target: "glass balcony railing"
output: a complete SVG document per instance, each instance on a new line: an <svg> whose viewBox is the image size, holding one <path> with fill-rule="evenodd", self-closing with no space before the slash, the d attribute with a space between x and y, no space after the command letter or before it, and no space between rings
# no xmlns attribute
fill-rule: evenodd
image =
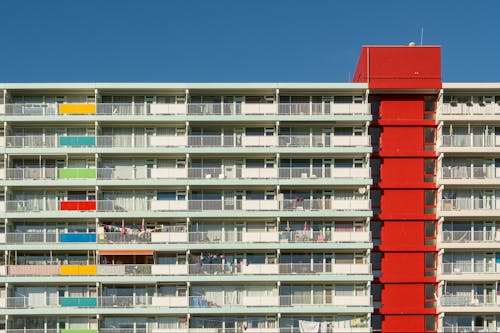
<svg viewBox="0 0 500 333"><path fill-rule="evenodd" d="M56 116L87 115L108 116L112 115L131 116L158 116L165 115L218 116L251 115L306 115L310 116L331 115L370 115L370 105L366 103L353 104L349 103L255 103L205 103L171 104L129 103L108 103L86 104L72 103L66 104L34 103L32 104L4 104L4 111L6 116Z"/></svg>

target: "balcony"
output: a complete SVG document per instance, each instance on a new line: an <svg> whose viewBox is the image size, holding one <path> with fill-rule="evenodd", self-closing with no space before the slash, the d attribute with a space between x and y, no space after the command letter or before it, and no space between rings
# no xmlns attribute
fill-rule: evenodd
<svg viewBox="0 0 500 333"><path fill-rule="evenodd" d="M97 180L132 180L155 179L190 179L197 180L246 179L311 179L326 178L330 179L337 178L370 178L370 171L369 167L357 168L304 167L258 168L242 167L234 172L226 171L221 167L208 167L200 168L196 167L186 168L163 168L165 167L154 168L126 166L112 168L14 168L0 169L0 179L15 180L57 180L61 179L68 180L92 179ZM235 170L238 167L232 166ZM2 170L5 172L2 176Z"/></svg>
<svg viewBox="0 0 500 333"><path fill-rule="evenodd" d="M280 298L280 306L295 306L299 307L304 306L327 306L358 307L363 306L367 307L372 306L372 300L371 296L341 296L333 295L330 299L324 300L322 296L320 297L312 297L309 295L304 297L303 295L281 295Z"/></svg>
<svg viewBox="0 0 500 333"><path fill-rule="evenodd" d="M465 295L444 295L439 298L439 307L449 307L451 308L456 307L472 307L474 308L469 310L474 311L481 311L481 309L477 309L477 307L491 307L496 306L495 291L491 290L489 295L471 295L473 294ZM465 309L459 309L463 311Z"/></svg>
<svg viewBox="0 0 500 333"><path fill-rule="evenodd" d="M441 199L441 203L440 214L444 216L461 216L465 215L476 216L481 216L500 215L500 207L497 207L497 204L495 198L488 197L482 198L478 198L462 197L464 198L445 199Z"/></svg>
<svg viewBox="0 0 500 333"><path fill-rule="evenodd" d="M74 243L96 242L96 235L99 239L99 242L108 243L185 243L197 244L220 243L230 243L234 244L245 243L323 243L328 242L333 243L356 242L354 243L367 242L371 242L371 234L368 232L342 232L324 233L320 231L247 232L223 231L208 231L204 232L160 232L129 234L125 234L118 232L108 232L99 234L91 233L7 233L7 244L14 244L41 243L57 243L61 242Z"/></svg>
<svg viewBox="0 0 500 333"><path fill-rule="evenodd" d="M473 116L493 116L500 115L500 105L496 103L480 103L482 104L474 103L476 104L468 103L443 103L438 110L438 114L445 116L468 116L467 119L472 119ZM449 117L451 120L455 117ZM449 118L445 117L447 119Z"/></svg>
<svg viewBox="0 0 500 333"><path fill-rule="evenodd" d="M6 233L5 236L7 244L28 244L37 243L41 244L48 243L95 243L97 238L96 237L96 233L71 233L49 232L33 232L29 233Z"/></svg>
<svg viewBox="0 0 500 333"><path fill-rule="evenodd" d="M485 273L492 274L496 273L494 265L490 264L487 264L483 262L476 263L468 262L452 262L450 263L443 263L441 269L442 269L441 273L446 274L455 275L466 274Z"/></svg>
<svg viewBox="0 0 500 333"><path fill-rule="evenodd" d="M497 177L495 168L491 165L479 166L465 166L462 165L458 166L443 166L441 170L441 179L440 183L446 185L464 185L471 184L486 185L490 185L493 183L500 183L500 177Z"/></svg>
<svg viewBox="0 0 500 333"><path fill-rule="evenodd" d="M299 135L261 136L244 136L238 137L234 135L194 135L133 137L132 135L107 135L105 136L6 136L4 147L11 148L70 148L74 147L83 148L147 148L170 147L189 147L193 148L220 147L311 147L317 148L326 147L370 147L370 136L341 136Z"/></svg>
<svg viewBox="0 0 500 333"><path fill-rule="evenodd" d="M366 199L343 200L327 199L295 199L273 200L246 200L229 198L224 200L151 200L142 199L130 200L125 202L121 200L78 200L74 201L68 200L60 201L56 199L41 199L5 201L4 211L11 213L27 213L49 211L81 211L118 212L129 212L194 211L324 211L328 210L341 211L370 211L370 201Z"/></svg>
<svg viewBox="0 0 500 333"><path fill-rule="evenodd" d="M500 242L500 233L497 237L495 232L491 231L450 231L446 230L441 232L441 243L458 243L462 244L469 243L476 243L472 246L477 247L481 245L477 243L492 242Z"/></svg>
<svg viewBox="0 0 500 333"><path fill-rule="evenodd" d="M462 151L467 152L475 151L479 150L488 152L489 150L485 148L492 148L500 146L500 143L497 143L496 136L493 134L459 134L455 135L442 135L441 140L440 147L437 149L442 152L458 152Z"/></svg>
<svg viewBox="0 0 500 333"><path fill-rule="evenodd" d="M5 115L10 116L73 116L77 115L118 116L171 116L176 115L187 116L219 116L252 115L256 116L277 115L288 116L292 115L307 116L336 115L369 115L370 105L366 103L355 104L325 103L288 103L284 104L270 103L216 103L162 104L128 103L66 104L48 104L5 104Z"/></svg>
<svg viewBox="0 0 500 333"><path fill-rule="evenodd" d="M92 276L178 276L192 275L194 276L201 275L269 275L298 274L357 275L371 275L371 268L370 264L309 264L299 263L277 264L261 264L249 263L247 264L230 265L224 264L191 264L187 265L183 264L174 265L164 264L133 264L113 265L109 264L91 265L65 265L53 264L11 265L7 266L6 273L7 276L65 276L69 275Z"/></svg>

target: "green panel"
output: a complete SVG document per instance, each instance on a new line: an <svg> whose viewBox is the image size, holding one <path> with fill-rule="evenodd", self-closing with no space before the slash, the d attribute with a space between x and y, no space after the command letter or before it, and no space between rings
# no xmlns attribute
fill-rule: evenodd
<svg viewBox="0 0 500 333"><path fill-rule="evenodd" d="M96 179L96 169L82 168L67 168L65 169L59 169L59 178L64 179L72 179L85 178Z"/></svg>
<svg viewBox="0 0 500 333"><path fill-rule="evenodd" d="M97 333L97 329L63 329L59 332L64 333Z"/></svg>

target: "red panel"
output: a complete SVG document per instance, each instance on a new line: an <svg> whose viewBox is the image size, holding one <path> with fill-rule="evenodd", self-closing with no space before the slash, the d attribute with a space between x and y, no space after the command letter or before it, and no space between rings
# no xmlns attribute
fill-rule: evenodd
<svg viewBox="0 0 500 333"><path fill-rule="evenodd" d="M441 82L441 51L440 47L400 46L365 46L362 50L354 76L353 82L368 82L369 89L440 89L442 85Z"/></svg>
<svg viewBox="0 0 500 333"><path fill-rule="evenodd" d="M400 158L396 159L392 158L381 159L380 176L380 181L379 186L386 187L416 186L422 187L426 185L424 182L424 158Z"/></svg>
<svg viewBox="0 0 500 333"><path fill-rule="evenodd" d="M410 283L422 283L435 281L434 277L425 277L424 270L425 256L424 252L388 252L384 252L381 265L382 275L379 280L380 282L403 283L403 282ZM382 299L384 304L389 305L393 302L398 303L404 301L404 295L400 294L397 298L389 300L390 299ZM422 296L422 303L420 307L423 310L423 293ZM401 296L403 300L400 299Z"/></svg>
<svg viewBox="0 0 500 333"><path fill-rule="evenodd" d="M382 323L382 332L395 332L399 333L404 332L424 332L425 326L425 317L422 315L384 315L384 319Z"/></svg>
<svg viewBox="0 0 500 333"><path fill-rule="evenodd" d="M425 246L425 221L386 221L382 229L380 237L382 243L379 249L386 251L429 251L434 248L430 246Z"/></svg>
<svg viewBox="0 0 500 333"><path fill-rule="evenodd" d="M94 200L92 201L61 201L60 204L60 210L77 210L81 211L88 210L96 210L96 201Z"/></svg>
<svg viewBox="0 0 500 333"><path fill-rule="evenodd" d="M425 152L423 140L424 136L424 131L423 127L412 127L406 126L404 127L384 127L381 133L380 139L381 151L386 154L389 152L396 154L403 152L409 152L416 153Z"/></svg>

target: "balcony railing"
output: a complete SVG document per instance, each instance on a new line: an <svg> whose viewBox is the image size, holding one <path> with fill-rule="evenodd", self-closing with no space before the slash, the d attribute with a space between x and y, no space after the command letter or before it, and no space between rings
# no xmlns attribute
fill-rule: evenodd
<svg viewBox="0 0 500 333"><path fill-rule="evenodd" d="M370 136L341 136L299 135L261 136L212 135L148 136L119 135L89 136L62 136L52 135L50 136L6 136L6 148L62 148L75 147L86 148L90 147L109 148L144 148L167 147L349 147L370 146Z"/></svg>
<svg viewBox="0 0 500 333"><path fill-rule="evenodd" d="M488 232L480 231L441 231L442 238L442 242L447 243L459 243L480 242L490 242L495 241L495 233L492 231Z"/></svg>
<svg viewBox="0 0 500 333"><path fill-rule="evenodd" d="M150 200L143 199L119 200L89 200L75 201L67 200L63 201L55 199L42 199L19 200L5 201L5 208L6 212L19 212L64 211L70 210L83 211L116 212L174 211L220 211L224 210L231 211L239 210L246 211L303 211L320 210L361 211L370 210L370 201L366 199L346 200L322 199L295 199L273 200L245 200L229 198L224 200Z"/></svg>
<svg viewBox="0 0 500 333"><path fill-rule="evenodd" d="M108 232L96 234L95 232L85 233L67 233L54 231L52 232L26 232L8 233L4 234L0 233L0 243L14 244L49 243L94 243L98 242L111 243L190 243L195 244L218 243L276 243L280 242L293 243L358 242L371 242L371 234L368 232L338 232L304 231L264 232L209 231L205 232L138 232L132 233Z"/></svg>
<svg viewBox="0 0 500 333"><path fill-rule="evenodd" d="M450 211L473 210L493 210L497 209L495 199L491 198L458 198L454 199L441 199L441 211Z"/></svg>
<svg viewBox="0 0 500 333"><path fill-rule="evenodd" d="M77 179L120 180L153 179L266 179L286 179L303 178L307 179L322 178L370 178L370 169L366 167L360 168L301 167L281 168L260 168L234 167L235 172L230 171L226 171L221 167L212 167L200 168L196 167L188 168L154 168L142 167L125 166L116 168L19 168L6 168L5 178L9 180L36 180ZM2 175L0 168L0 179Z"/></svg>
<svg viewBox="0 0 500 333"><path fill-rule="evenodd" d="M500 105L493 103L478 104L462 103L443 103L439 108L438 112L444 115L496 115L500 115Z"/></svg>
<svg viewBox="0 0 500 333"><path fill-rule="evenodd" d="M483 333L492 332L498 332L496 328L481 327L463 326L445 326L441 329L443 333L472 333L479 332Z"/></svg>
<svg viewBox="0 0 500 333"><path fill-rule="evenodd" d="M495 305L496 296L492 295L497 293L492 290L490 295L471 295L473 294L465 295L442 295L439 299L440 306L449 306L453 307L458 306L464 307L473 306L491 306Z"/></svg>
<svg viewBox="0 0 500 333"><path fill-rule="evenodd" d="M124 264L120 265L102 264L98 265L74 264L69 265L51 264L8 265L6 271L3 275L12 276L66 276L70 275L91 276L162 276L209 275L269 275L292 274L328 274L339 275L354 274L367 275L371 274L371 268L370 264L308 264L303 263L269 264L244 263L240 264L208 264L198 263L188 265L180 264L176 265L162 264Z"/></svg>
<svg viewBox="0 0 500 333"><path fill-rule="evenodd" d="M496 146L496 139L495 135L489 134L482 135L466 134L462 135L461 133L456 135L442 135L441 140L441 146L444 147L492 147Z"/></svg>
<svg viewBox="0 0 500 333"><path fill-rule="evenodd" d="M326 103L214 103L164 104L136 103L123 103L71 104L37 103L39 104L5 104L5 115L10 116L62 116L85 115L96 115L100 116L111 115L151 116L170 115L190 115L197 116L201 115L214 116L249 115L307 115L311 116L328 115L369 115L370 105L366 103L352 104ZM80 105L87 105L83 110L77 110Z"/></svg>
<svg viewBox="0 0 500 333"><path fill-rule="evenodd" d="M454 263L442 263L442 274L453 274L476 273L495 273L495 268L493 264L486 263L482 262L475 263L469 262L458 262Z"/></svg>
<svg viewBox="0 0 500 333"><path fill-rule="evenodd" d="M443 166L441 174L442 179L483 179L496 178L495 171L493 167L475 167L459 166L455 166L451 167Z"/></svg>

